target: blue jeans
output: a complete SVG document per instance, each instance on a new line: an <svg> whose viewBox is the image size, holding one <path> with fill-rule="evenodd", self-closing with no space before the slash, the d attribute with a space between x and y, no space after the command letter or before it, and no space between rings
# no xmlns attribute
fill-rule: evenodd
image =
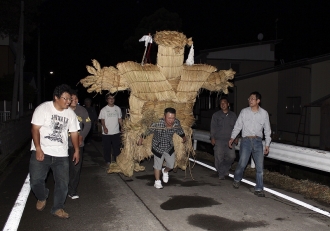
<svg viewBox="0 0 330 231"><path fill-rule="evenodd" d="M79 183L80 177L81 168L83 160L83 147L80 147L79 150L79 154L80 158L78 163L75 166L75 162L72 161L74 152L75 151L74 147L70 147L70 145L68 150L69 156L69 180L68 193L69 195L73 195L77 193L77 188Z"/></svg>
<svg viewBox="0 0 330 231"><path fill-rule="evenodd" d="M239 155L240 153L240 159L235 171L234 179L236 182L240 182L242 180L244 171L247 164L250 158L252 151L252 155L255 163L256 169L256 182L255 191L259 191L263 190L263 166L264 160L263 147L262 140L260 137L252 138L245 137L241 139L240 148Z"/></svg>
<svg viewBox="0 0 330 231"><path fill-rule="evenodd" d="M36 197L39 201L43 201L48 198L49 190L45 186L45 181L47 177L48 173L50 169L52 170L55 183L54 190L54 203L51 209L52 215L56 210L64 208L64 203L66 199L68 191L69 175L69 164L68 157L56 157L45 154L43 162L36 159L36 152L32 151L29 168L30 172L30 182L31 188Z"/></svg>

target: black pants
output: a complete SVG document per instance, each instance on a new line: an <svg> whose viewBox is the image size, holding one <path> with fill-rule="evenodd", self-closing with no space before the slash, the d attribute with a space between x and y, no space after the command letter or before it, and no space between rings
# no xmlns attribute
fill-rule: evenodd
<svg viewBox="0 0 330 231"><path fill-rule="evenodd" d="M113 150L113 154L112 152L113 160L116 161L116 157L120 154L121 140L120 133L117 134L109 135L102 135L102 142L105 162L111 162L111 147Z"/></svg>
<svg viewBox="0 0 330 231"><path fill-rule="evenodd" d="M79 183L80 177L81 168L83 160L83 147L80 147L79 150L79 161L76 166L75 164L76 163L72 161L74 152L74 147L69 147L69 151L68 149L69 155L69 182L68 193L69 195L73 195L77 193L77 188Z"/></svg>

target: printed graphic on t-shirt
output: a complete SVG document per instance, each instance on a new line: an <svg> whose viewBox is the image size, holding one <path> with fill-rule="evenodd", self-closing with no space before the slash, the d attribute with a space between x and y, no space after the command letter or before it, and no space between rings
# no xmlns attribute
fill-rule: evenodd
<svg viewBox="0 0 330 231"><path fill-rule="evenodd" d="M63 143L62 135L62 131L67 130L68 124L69 119L65 117L56 115L52 115L50 128L52 129L52 133L47 136L43 137L45 138L51 140L49 141L54 141L58 142Z"/></svg>
<svg viewBox="0 0 330 231"><path fill-rule="evenodd" d="M118 117L118 114L116 109L115 112L107 111L107 117Z"/></svg>

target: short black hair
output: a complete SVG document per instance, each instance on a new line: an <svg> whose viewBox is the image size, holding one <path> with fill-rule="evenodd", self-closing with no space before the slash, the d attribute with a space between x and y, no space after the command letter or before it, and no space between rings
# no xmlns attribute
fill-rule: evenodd
<svg viewBox="0 0 330 231"><path fill-rule="evenodd" d="M108 98L111 97L115 98L115 95L110 93L109 93L105 95L105 100L107 101Z"/></svg>
<svg viewBox="0 0 330 231"><path fill-rule="evenodd" d="M251 92L250 95L251 97L251 95L255 95L256 96L256 100L259 100L257 99L261 100L261 94L257 91L253 91L255 92Z"/></svg>
<svg viewBox="0 0 330 231"><path fill-rule="evenodd" d="M229 102L227 97L223 97L219 99L219 104L222 100L226 100L228 104Z"/></svg>
<svg viewBox="0 0 330 231"><path fill-rule="evenodd" d="M91 102L93 101L89 98L85 98L84 102Z"/></svg>
<svg viewBox="0 0 330 231"><path fill-rule="evenodd" d="M71 91L71 96L74 95L78 98L78 91L73 89Z"/></svg>
<svg viewBox="0 0 330 231"><path fill-rule="evenodd" d="M66 84L61 84L63 85L56 86L53 93L53 100L55 100L55 96L59 99L64 92L65 92L71 95L72 94L72 90L70 86Z"/></svg>
<svg viewBox="0 0 330 231"><path fill-rule="evenodd" d="M166 108L164 111L164 115L166 115L168 113L176 114L176 110L174 108L168 107L170 108Z"/></svg>

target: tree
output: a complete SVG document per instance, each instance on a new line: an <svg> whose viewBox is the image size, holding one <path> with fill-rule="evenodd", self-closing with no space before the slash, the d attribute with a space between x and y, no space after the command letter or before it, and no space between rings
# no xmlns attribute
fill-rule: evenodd
<svg viewBox="0 0 330 231"><path fill-rule="evenodd" d="M21 0L0 0L0 36L4 36L9 35L12 39L16 40L18 37L18 31L20 18L21 4ZM35 29L37 24L38 10L39 7L44 0L25 0L24 2L25 8L24 12L25 18L25 33L24 37L27 41L29 38L28 33Z"/></svg>

